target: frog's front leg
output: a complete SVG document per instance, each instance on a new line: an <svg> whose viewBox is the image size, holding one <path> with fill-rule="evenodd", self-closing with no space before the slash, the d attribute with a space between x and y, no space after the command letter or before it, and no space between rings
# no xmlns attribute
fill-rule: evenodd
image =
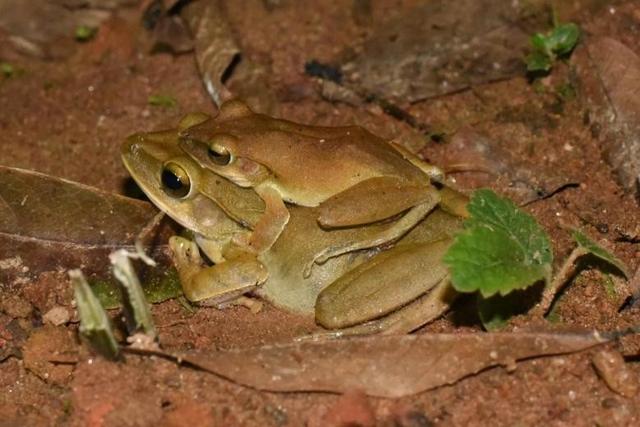
<svg viewBox="0 0 640 427"><path fill-rule="evenodd" d="M317 323L328 329L347 329L343 332L358 333L370 333L388 329L395 332L407 332L441 314L448 308L450 301L448 297L448 272L441 260L451 243L451 239L445 239L436 242L399 245L378 255L348 272L323 290L317 298L315 310ZM359 325L373 319L376 323ZM388 319L374 320L390 314Z"/></svg>
<svg viewBox="0 0 640 427"><path fill-rule="evenodd" d="M204 302L208 304L222 304L234 299L254 289L266 281L268 273L263 264L258 261L255 255L247 252L237 253L230 259L211 266L205 266L199 252L198 246L192 241L175 235L169 241L175 265L179 275L185 296L192 302Z"/></svg>
<svg viewBox="0 0 640 427"><path fill-rule="evenodd" d="M265 202L265 210L261 218L255 225L246 242L238 242L241 246L245 246L250 250L259 254L269 249L276 241L284 229L289 220L290 216L289 212L280 195L276 190L267 186L264 187L260 186L255 189L258 194Z"/></svg>

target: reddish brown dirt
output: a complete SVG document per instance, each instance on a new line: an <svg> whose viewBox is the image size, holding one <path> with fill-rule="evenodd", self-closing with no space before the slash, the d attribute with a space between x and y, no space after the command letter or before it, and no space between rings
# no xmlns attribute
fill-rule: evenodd
<svg viewBox="0 0 640 427"><path fill-rule="evenodd" d="M0 299L19 298L1 306L0 333L3 348L15 348L14 355L0 363L0 424L100 426L177 425L346 425L349 421L386 426L477 425L635 425L640 419L640 397L627 398L612 392L594 372L590 353L522 362L513 373L496 368L445 387L398 400L368 399L356 393L348 396L302 393L267 393L241 387L223 379L157 359L127 356L126 363L113 363L90 356L64 337L77 331L75 325L42 328L42 314L58 305L70 306L70 294L65 272L54 272L24 281L20 295L6 295L0 287ZM78 46L76 55L63 61L43 62L0 51L1 55L24 70L23 74L0 81L0 163L66 178L123 194L127 175L120 162L119 144L130 133L174 126L180 115L193 110L216 111L201 85L192 55L146 54L136 50L137 12L131 11L103 25L99 40ZM638 243L617 241L621 232L636 232L640 210L632 196L623 194L604 160L577 97L560 102L552 89L571 80L570 66L561 65L544 83L549 89L540 94L525 78L517 78L406 107L422 121L449 132L463 128L494 141L524 169L530 170L534 184L577 182L581 185L527 206L553 239L557 261L568 254L572 242L563 225L579 226L594 237L608 241L613 251L635 271L640 261ZM261 2L228 2L229 19L249 57L271 64L271 83L281 101L281 116L303 122L328 125L357 123L382 136L402 139L430 160L443 166L459 163L462 156L448 143L429 143L425 137L371 106L356 108L323 100L317 93L317 82L304 75L304 63L311 59L333 62L344 49L364 36L366 31L352 23L350 1L323 2L312 9L296 1L268 13ZM240 306L221 311L206 307L190 313L174 300L153 307L162 345L169 350L223 348L282 342L315 329L314 322L268 307L256 316ZM621 301L607 293L604 273L589 269L568 286L555 305L552 321L532 326L525 316L512 320L510 329L538 327L549 329L584 328L610 330L640 323L639 310L618 311ZM631 4L620 9L617 16L583 17L586 27L603 34L622 32L627 46L638 46L639 34L624 34L625 28L640 28L640 8ZM455 175L462 189L489 186L522 202L522 195L509 188L507 177L471 173ZM479 330L479 325L458 325L455 312L418 332ZM175 109L147 105L149 94L170 94L179 102ZM391 2L372 19L387 19L413 2ZM61 344L72 356L53 355L57 363L39 363L37 358L48 359L56 350L51 343ZM637 345L630 339L619 346L628 354L637 353ZM636 383L640 377L640 365L628 363ZM6 45L6 35L0 35L0 46Z"/></svg>

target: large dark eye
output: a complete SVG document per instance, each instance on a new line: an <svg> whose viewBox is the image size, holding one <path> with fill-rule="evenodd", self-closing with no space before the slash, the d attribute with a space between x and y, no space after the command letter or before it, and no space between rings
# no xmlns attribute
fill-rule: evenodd
<svg viewBox="0 0 640 427"><path fill-rule="evenodd" d="M169 195L173 197L180 198L185 197L189 192L191 188L191 182L189 177L185 170L175 163L167 163L164 167L161 174L161 179L164 191Z"/></svg>
<svg viewBox="0 0 640 427"><path fill-rule="evenodd" d="M230 164L232 158L230 153L227 148L220 144L215 142L213 142L209 147L208 151L208 155L212 162L218 165L222 165L222 166Z"/></svg>

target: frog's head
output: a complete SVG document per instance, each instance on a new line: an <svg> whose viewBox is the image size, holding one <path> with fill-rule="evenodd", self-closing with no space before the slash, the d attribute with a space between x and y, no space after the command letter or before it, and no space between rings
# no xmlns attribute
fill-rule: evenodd
<svg viewBox="0 0 640 427"><path fill-rule="evenodd" d="M254 113L244 102L237 100L225 102L220 108L220 112L216 117L203 120L188 116L181 122L179 135L179 144L181 149L187 153L203 167L230 180L241 187L254 187L268 178L271 174L268 168L261 161L262 155L260 151L265 136L271 133L272 122L278 121L269 117Z"/></svg>
<svg viewBox="0 0 640 427"><path fill-rule="evenodd" d="M200 191L203 184L203 177L199 165L182 153L177 145L177 134L175 131L141 133L130 136L121 147L122 161L132 177L143 191L156 206L186 228L204 236L212 237L219 235L221 231L240 226L229 218L213 199L205 195Z"/></svg>

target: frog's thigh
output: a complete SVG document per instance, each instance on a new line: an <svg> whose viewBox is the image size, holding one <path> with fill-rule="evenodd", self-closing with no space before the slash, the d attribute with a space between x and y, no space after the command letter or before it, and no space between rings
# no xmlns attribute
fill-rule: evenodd
<svg viewBox="0 0 640 427"><path fill-rule="evenodd" d="M251 254L246 254L212 266L204 267L195 243L187 239L175 236L170 239L169 243L185 296L193 302L208 300L207 302L220 303L227 301L253 289L267 280L268 273L265 267Z"/></svg>
<svg viewBox="0 0 640 427"><path fill-rule="evenodd" d="M249 239L248 244L254 252L259 253L266 251L273 245L285 227L289 220L290 215L279 193L274 189L267 187L260 187L255 190L265 202L265 209L264 213L254 228Z"/></svg>
<svg viewBox="0 0 640 427"><path fill-rule="evenodd" d="M436 319L442 315L448 310L458 294L450 285L449 277L446 277L430 291L402 308L382 318L342 329L312 335L313 338L338 338L348 336L379 334L407 334Z"/></svg>
<svg viewBox="0 0 640 427"><path fill-rule="evenodd" d="M347 227L367 224L385 219L400 213L416 205L426 203L436 204L439 199L438 192L429 185L409 185L403 180L393 177L376 177L361 182L333 196L322 203L319 207L318 223L325 228Z"/></svg>
<svg viewBox="0 0 640 427"><path fill-rule="evenodd" d="M400 245L381 253L367 262L353 269L324 289L318 296L315 309L316 321L322 326L330 329L343 328L381 317L406 305L436 286L447 276L447 270L441 259L452 242L449 238L438 242Z"/></svg>

